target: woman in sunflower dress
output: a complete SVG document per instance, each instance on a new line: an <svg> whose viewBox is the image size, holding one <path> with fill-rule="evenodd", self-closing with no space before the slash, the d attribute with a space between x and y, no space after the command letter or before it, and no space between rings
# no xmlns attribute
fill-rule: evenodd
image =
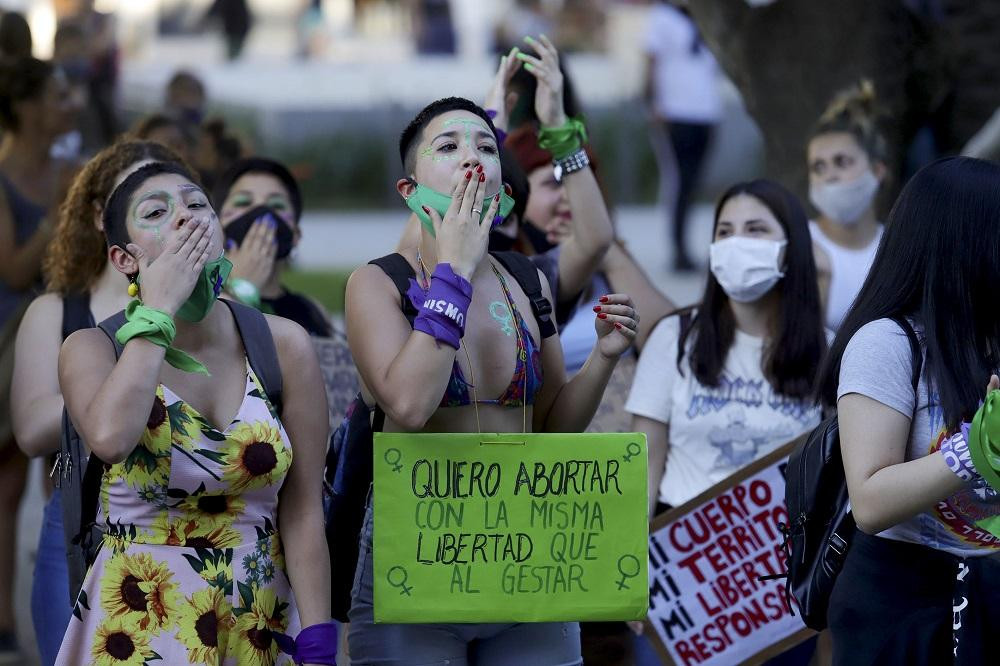
<svg viewBox="0 0 1000 666"><path fill-rule="evenodd" d="M228 307L212 307L227 269L222 254L222 230L203 192L182 166L159 163L141 168L120 183L105 207L104 222L112 265L140 284L141 306L129 310L129 326L149 307L172 319L177 335L165 343L140 334L127 340L118 362L106 334L97 329L82 330L66 340L60 355L60 382L70 416L94 454L107 463L101 483L99 521L107 529L99 553L83 584L56 663L65 665L134 666L169 664L268 666L292 662L276 648L274 633L296 634L300 628L329 621L329 561L323 536L320 491L327 423L324 386L307 333L291 321L268 316L282 371L284 404L280 420L250 366Z"/></svg>

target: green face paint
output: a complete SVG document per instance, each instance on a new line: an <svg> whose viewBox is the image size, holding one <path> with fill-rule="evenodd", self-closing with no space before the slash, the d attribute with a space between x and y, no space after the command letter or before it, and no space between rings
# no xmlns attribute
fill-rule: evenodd
<svg viewBox="0 0 1000 666"><path fill-rule="evenodd" d="M490 315L501 326L501 331L509 337L513 335L515 331L512 324L513 316L507 304L501 301L492 301L489 306Z"/></svg>
<svg viewBox="0 0 1000 666"><path fill-rule="evenodd" d="M161 234L161 229L173 216L175 208L172 197L166 192L159 191L149 193L136 202L131 211L131 217L136 228L146 230L152 230L155 239L160 247L162 248L164 244L164 240ZM141 205L151 199L158 199L164 201L167 208L166 212L155 219L146 219L138 215L138 210Z"/></svg>
<svg viewBox="0 0 1000 666"><path fill-rule="evenodd" d="M428 230L432 237L436 236L432 220L420 207L425 206L436 211L443 218L451 204L453 197L422 185L418 184L413 193L405 201L408 208L415 213L422 224ZM508 215L514 204L514 200L501 188L499 206L497 215L501 219L492 226L497 225ZM489 207L488 203L496 195L484 197L483 210L480 214L480 225L485 218Z"/></svg>

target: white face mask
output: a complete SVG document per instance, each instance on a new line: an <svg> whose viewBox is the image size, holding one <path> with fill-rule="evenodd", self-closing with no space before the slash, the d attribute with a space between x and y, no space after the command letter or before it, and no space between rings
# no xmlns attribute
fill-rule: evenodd
<svg viewBox="0 0 1000 666"><path fill-rule="evenodd" d="M853 181L814 184L810 185L810 200L823 215L832 221L846 225L854 225L870 206L879 187L879 181L871 170L867 171Z"/></svg>
<svg viewBox="0 0 1000 666"><path fill-rule="evenodd" d="M733 301L744 303L756 301L766 294L784 275L779 266L780 255L788 241L750 238L743 236L733 236L722 240L714 242L710 245L710 269L722 288Z"/></svg>

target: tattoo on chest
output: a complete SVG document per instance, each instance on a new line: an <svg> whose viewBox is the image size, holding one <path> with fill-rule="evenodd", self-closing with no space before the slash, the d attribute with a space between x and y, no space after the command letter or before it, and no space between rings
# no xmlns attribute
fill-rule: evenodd
<svg viewBox="0 0 1000 666"><path fill-rule="evenodd" d="M507 335L508 337L514 335L515 331L513 325L513 316L507 304L501 301L492 301L489 306L490 316L500 325L501 331Z"/></svg>

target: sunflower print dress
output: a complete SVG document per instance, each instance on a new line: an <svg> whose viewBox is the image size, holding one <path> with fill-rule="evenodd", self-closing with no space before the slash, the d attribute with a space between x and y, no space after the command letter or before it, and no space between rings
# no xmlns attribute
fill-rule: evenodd
<svg viewBox="0 0 1000 666"><path fill-rule="evenodd" d="M83 584L56 663L67 666L170 666L189 663L216 666L268 666L292 663L276 646L272 632L297 634L299 622L285 568L277 524L278 492L291 464L292 452L288 438L254 373L248 366L244 401L232 423L220 432L171 390L159 385L147 425L138 445L124 462L106 467L101 484L99 518L106 530L98 555Z"/></svg>

